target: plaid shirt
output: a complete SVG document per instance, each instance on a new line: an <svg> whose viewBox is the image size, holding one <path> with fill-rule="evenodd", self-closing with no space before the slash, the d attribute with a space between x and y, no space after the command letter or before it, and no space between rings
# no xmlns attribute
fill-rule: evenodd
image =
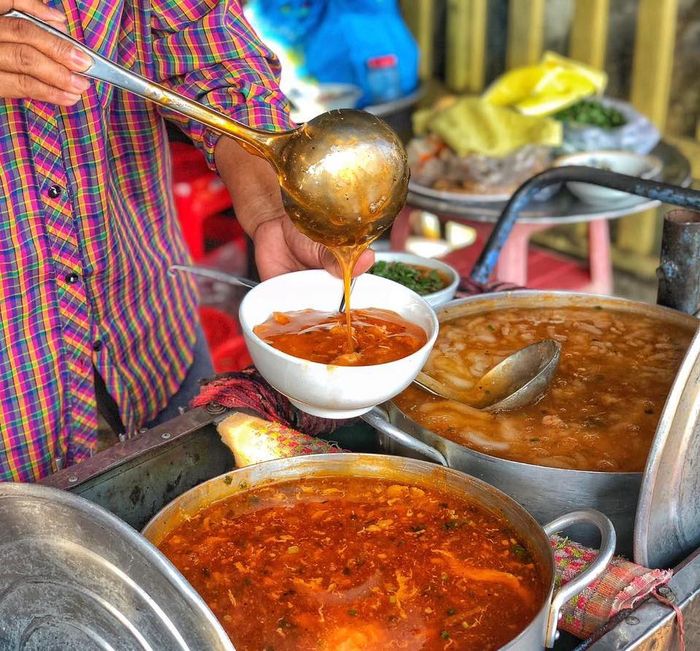
<svg viewBox="0 0 700 651"><path fill-rule="evenodd" d="M69 465L91 455L95 448L97 418L93 377L93 364L117 403L124 424L130 432L156 416L179 387L192 361L196 318L196 295L190 279L167 274L169 264L189 258L174 213L168 143L162 117L173 119L205 151L212 166L216 136L204 128L100 82L94 82L77 105L67 109L34 101L0 99L0 445L0 480L33 480L50 472L59 456ZM244 20L239 3L231 0L79 0L53 3L67 13L71 35L108 58L259 128L281 128L289 124L285 101L277 87L278 64Z"/></svg>

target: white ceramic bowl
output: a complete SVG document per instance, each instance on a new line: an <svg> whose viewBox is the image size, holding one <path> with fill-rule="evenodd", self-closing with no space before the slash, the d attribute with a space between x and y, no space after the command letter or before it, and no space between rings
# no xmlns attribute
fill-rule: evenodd
<svg viewBox="0 0 700 651"><path fill-rule="evenodd" d="M451 279L449 285L438 291L421 296L432 306L437 307L453 299L457 290L460 280L458 272L451 266L437 259L425 257L405 252L384 251L375 253L375 261L396 262L400 262L409 265L415 265L435 269L444 274Z"/></svg>
<svg viewBox="0 0 700 651"><path fill-rule="evenodd" d="M239 317L242 331L252 359L259 372L272 386L290 399L293 404L309 414L336 419L358 416L375 406L394 397L410 384L424 365L436 339L439 325L434 310L416 293L395 282L369 274L359 276L352 293L351 308L378 307L395 311L408 320L422 327L427 332L427 342L422 348L407 357L385 364L352 367L328 365L301 359L277 350L254 335L253 328L264 321L275 311L284 312L310 308L327 311L337 310L342 296L342 281L323 270L308 270L283 275L267 280L250 291L241 303Z"/></svg>
<svg viewBox="0 0 700 651"><path fill-rule="evenodd" d="M656 156L644 155L626 151L614 151L593 151L576 153L557 158L554 162L555 166L579 165L603 169L628 175L647 179L657 177L662 170L662 163ZM601 206L627 200L636 196L624 192L588 183L576 182L567 182L567 188L575 195L583 201L592 205Z"/></svg>

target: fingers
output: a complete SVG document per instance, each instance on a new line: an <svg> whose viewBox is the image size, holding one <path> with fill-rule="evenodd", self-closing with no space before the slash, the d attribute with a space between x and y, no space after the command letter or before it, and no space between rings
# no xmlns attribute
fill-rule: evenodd
<svg viewBox="0 0 700 651"><path fill-rule="evenodd" d="M29 98L64 105L74 105L91 84L88 79L76 73L87 69L91 63L91 58L67 42L22 19L13 19L0 16L0 96L8 98ZM38 0L0 0L0 11L17 8L40 18L65 27L62 14L44 5Z"/></svg>
<svg viewBox="0 0 700 651"><path fill-rule="evenodd" d="M50 23L61 24L65 24L66 18L64 14L58 10L50 7L40 0L0 0L0 14L4 14L13 9L22 11L39 19Z"/></svg>

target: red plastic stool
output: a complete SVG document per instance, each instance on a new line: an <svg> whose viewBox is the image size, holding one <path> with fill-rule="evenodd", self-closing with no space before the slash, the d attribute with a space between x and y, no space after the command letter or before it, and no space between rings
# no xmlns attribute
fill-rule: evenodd
<svg viewBox="0 0 700 651"><path fill-rule="evenodd" d="M194 260L199 261L205 253L205 221L232 207L231 198L225 186L219 177L209 169L202 153L193 146L179 142L172 142L170 146L172 159L175 204L184 238ZM235 223L229 216L228 221Z"/></svg>
<svg viewBox="0 0 700 651"><path fill-rule="evenodd" d="M209 348L212 353L228 341L239 334L239 328L237 320L233 317L218 309L208 306L199 306L199 312L200 320Z"/></svg>
<svg viewBox="0 0 700 651"><path fill-rule="evenodd" d="M239 335L229 340L215 351L212 355L213 364L216 372L220 373L243 370L252 364L243 336Z"/></svg>

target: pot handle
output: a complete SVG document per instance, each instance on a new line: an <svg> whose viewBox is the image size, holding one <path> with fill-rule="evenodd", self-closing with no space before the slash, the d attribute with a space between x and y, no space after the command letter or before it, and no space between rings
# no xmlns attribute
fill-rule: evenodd
<svg viewBox="0 0 700 651"><path fill-rule="evenodd" d="M604 514L592 509L581 509L561 516L543 526L545 533L550 536L574 524L587 523L594 525L599 531L601 535L601 542L598 556L585 571L557 590L553 595L549 610L545 633L545 646L550 649L554 644L558 636L557 627L561 615L560 610L566 602L603 574L613 557L616 544L616 534L611 521Z"/></svg>
<svg viewBox="0 0 700 651"><path fill-rule="evenodd" d="M411 436L390 422L387 414L378 407L374 407L368 412L360 416L365 422L396 442L404 445L413 451L425 456L442 466L449 467L446 457L440 451L429 445Z"/></svg>

